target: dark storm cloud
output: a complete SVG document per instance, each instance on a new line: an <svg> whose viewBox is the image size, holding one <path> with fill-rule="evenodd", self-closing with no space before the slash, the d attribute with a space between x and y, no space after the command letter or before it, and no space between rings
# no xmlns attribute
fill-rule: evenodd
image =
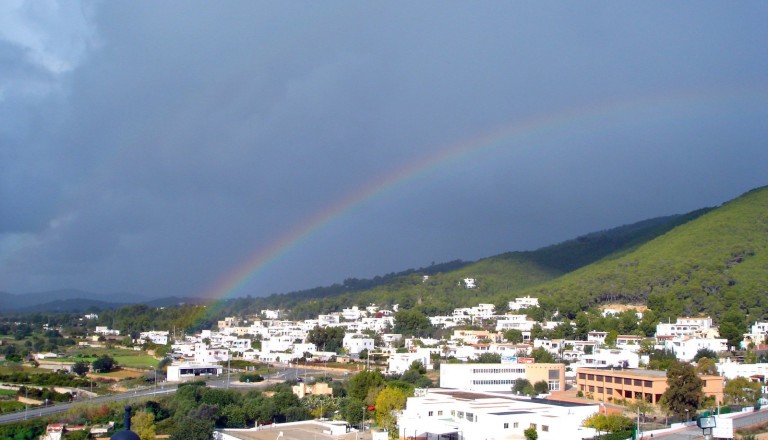
<svg viewBox="0 0 768 440"><path fill-rule="evenodd" d="M238 293L258 295L388 272L457 258L472 259L506 251L542 246L595 230L720 203L764 182L767 55L761 4L676 3L547 5L433 3L401 4L345 2L317 3L102 2L60 5L61 17L52 21L46 9L10 12L9 31L0 34L0 184L0 289L18 292L62 287L155 294L201 295L250 256L360 188L441 150L526 118L592 108L599 103L645 101L644 107L628 105L568 124L555 124L439 165L348 210L295 245Z"/></svg>

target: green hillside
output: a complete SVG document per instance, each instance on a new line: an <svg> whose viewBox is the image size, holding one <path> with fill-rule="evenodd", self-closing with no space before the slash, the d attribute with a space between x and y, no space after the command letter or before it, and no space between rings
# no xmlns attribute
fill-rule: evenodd
<svg viewBox="0 0 768 440"><path fill-rule="evenodd" d="M735 306L751 320L768 318L768 186L749 192L738 198L640 246L631 252L613 256L602 261L582 268L547 283L527 289L523 293L535 296L547 297L568 315L574 316L577 311L596 304L611 302L646 304L662 317L703 312L711 314L715 317Z"/></svg>
<svg viewBox="0 0 768 440"><path fill-rule="evenodd" d="M449 313L456 307L474 306L480 302L493 303L500 307L524 290L555 279L570 271L612 255L629 252L644 243L706 213L706 208L688 214L656 218L586 235L534 251L511 252L473 262L455 262L392 274L370 280L349 279L342 284L250 300L236 300L226 309L255 311L261 308L291 309L296 318L309 318L321 313L339 311L345 307L374 303L385 306L398 304L403 308L417 308L427 314ZM460 282L465 278L477 279L478 289L466 289Z"/></svg>

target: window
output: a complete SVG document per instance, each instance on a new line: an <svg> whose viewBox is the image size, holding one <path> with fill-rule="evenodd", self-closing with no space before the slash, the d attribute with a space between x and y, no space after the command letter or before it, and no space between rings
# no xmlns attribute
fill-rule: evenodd
<svg viewBox="0 0 768 440"><path fill-rule="evenodd" d="M585 380L584 379L586 378L586 374L584 373L579 373L579 379Z"/></svg>
<svg viewBox="0 0 768 440"><path fill-rule="evenodd" d="M439 411L438 411L437 415L440 416L441 416L443 415L443 411L441 410Z"/></svg>
<svg viewBox="0 0 768 440"><path fill-rule="evenodd" d="M642 382L644 381L637 379L635 379L634 382L634 386L642 386Z"/></svg>
<svg viewBox="0 0 768 440"><path fill-rule="evenodd" d="M432 417L433 415L433 411L429 411L428 414L429 417Z"/></svg>
<svg viewBox="0 0 768 440"><path fill-rule="evenodd" d="M597 375L596 378L597 381L602 381L604 380L604 376L602 375Z"/></svg>
<svg viewBox="0 0 768 440"><path fill-rule="evenodd" d="M531 423L529 427L529 428L533 428L535 430L537 429L537 425L533 423Z"/></svg>
<svg viewBox="0 0 768 440"><path fill-rule="evenodd" d="M646 387L651 388L652 386L652 382L650 381L644 381L644 387Z"/></svg>
<svg viewBox="0 0 768 440"><path fill-rule="evenodd" d="M503 426L504 429L508 429L509 427L509 423L504 423Z"/></svg>
<svg viewBox="0 0 768 440"><path fill-rule="evenodd" d="M605 378L605 382L610 383L614 382L613 381L613 377L609 376L606 376Z"/></svg>
<svg viewBox="0 0 768 440"><path fill-rule="evenodd" d="M587 380L594 380L594 375L592 374L588 374L587 376Z"/></svg>
<svg viewBox="0 0 768 440"><path fill-rule="evenodd" d="M549 430L548 425L542 425L542 431L544 432L548 432Z"/></svg>
<svg viewBox="0 0 768 440"><path fill-rule="evenodd" d="M622 382L626 385L631 385L632 382L631 379L627 378L624 378L624 382Z"/></svg>
<svg viewBox="0 0 768 440"><path fill-rule="evenodd" d="M519 426L518 422L514 422L513 424L513 428L518 428Z"/></svg>

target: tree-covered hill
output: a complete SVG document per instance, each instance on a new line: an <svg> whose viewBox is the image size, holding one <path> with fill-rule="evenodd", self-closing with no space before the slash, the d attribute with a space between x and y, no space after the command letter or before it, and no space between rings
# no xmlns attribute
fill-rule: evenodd
<svg viewBox="0 0 768 440"><path fill-rule="evenodd" d="M348 279L342 284L261 298L236 299L223 306L222 311L256 312L262 308L290 309L297 318L313 317L320 313L339 311L344 307L374 303L384 306L398 304L403 308L417 308L426 314L449 313L455 308L473 306L481 302L495 304L500 308L522 291L555 279L570 271L610 256L629 252L644 243L706 213L709 209L703 209L688 214L656 218L593 233L533 251L511 252L473 262L454 262L417 269L413 269L368 280ZM461 281L465 278L477 279L477 289L466 289Z"/></svg>
<svg viewBox="0 0 768 440"><path fill-rule="evenodd" d="M661 317L687 315L703 312L711 314L715 319L725 311L735 307L751 320L768 318L768 186L751 191L638 247L631 252L619 253L565 275L557 279L525 290L525 294L546 297L558 305L560 311L572 316L578 311L592 305L609 302L646 304Z"/></svg>

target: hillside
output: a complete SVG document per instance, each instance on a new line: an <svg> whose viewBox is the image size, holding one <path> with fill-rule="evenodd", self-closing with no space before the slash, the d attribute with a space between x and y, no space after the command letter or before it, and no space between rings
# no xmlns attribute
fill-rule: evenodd
<svg viewBox="0 0 768 440"><path fill-rule="evenodd" d="M738 198L640 246L631 252L616 255L563 276L555 280L527 289L523 293L548 298L570 316L588 306L606 302L645 303L661 316L687 315L704 312L717 316L732 307L737 307L752 320L768 318L768 187L762 187L749 192Z"/></svg>
<svg viewBox="0 0 768 440"><path fill-rule="evenodd" d="M403 308L416 307L428 314L449 313L456 307L474 306L479 302L490 302L501 306L519 292L557 278L570 271L609 256L627 252L648 241L709 211L704 209L687 214L656 218L586 235L534 251L511 252L469 263L455 262L404 271L369 280L346 279L344 284L272 296L266 298L236 299L223 306L223 310L256 312L262 308L292 309L294 317L303 318L340 310L344 307L374 303L382 305L400 304ZM475 278L479 288L466 290L460 282L463 278Z"/></svg>

